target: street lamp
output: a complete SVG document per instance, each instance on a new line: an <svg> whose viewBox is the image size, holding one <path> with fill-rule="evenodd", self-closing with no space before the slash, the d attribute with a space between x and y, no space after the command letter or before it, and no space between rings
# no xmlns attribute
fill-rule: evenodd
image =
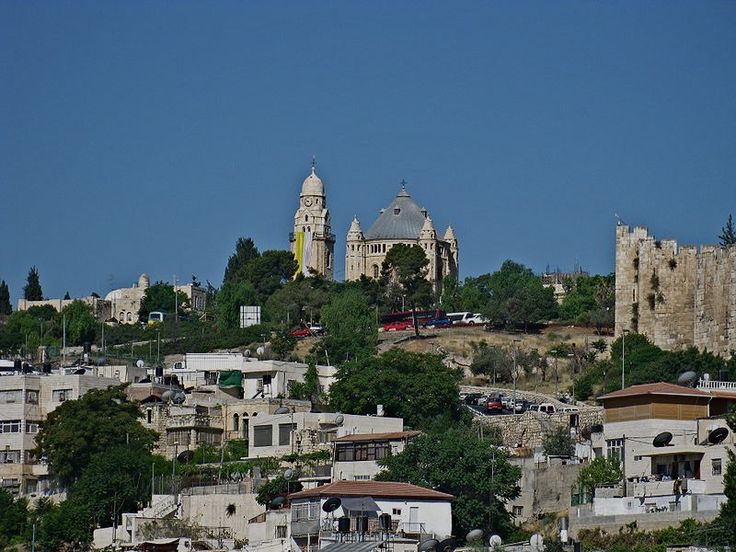
<svg viewBox="0 0 736 552"><path fill-rule="evenodd" d="M576 361L574 353L568 353L567 356L572 359L571 366L572 388L572 403L574 406L575 402L575 363Z"/></svg>
<svg viewBox="0 0 736 552"><path fill-rule="evenodd" d="M554 355L555 365L555 395L558 395L558 384L559 380L558 375L558 356L557 356L559 352L556 350L552 350L548 352L553 355Z"/></svg>
<svg viewBox="0 0 736 552"><path fill-rule="evenodd" d="M513 384L513 415L517 414L516 413L516 406L517 398L516 400L517 372L517 363L518 346L519 340L514 340L514 345L512 350L513 364L513 370L512 374Z"/></svg>

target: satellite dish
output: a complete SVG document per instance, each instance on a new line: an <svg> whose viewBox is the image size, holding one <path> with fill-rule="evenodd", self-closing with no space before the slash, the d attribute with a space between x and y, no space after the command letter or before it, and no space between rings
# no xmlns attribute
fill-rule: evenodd
<svg viewBox="0 0 736 552"><path fill-rule="evenodd" d="M502 544L502 539L499 535L493 534L489 539L489 546L492 548L496 548L501 546Z"/></svg>
<svg viewBox="0 0 736 552"><path fill-rule="evenodd" d="M474 529L470 531L469 531L466 536L466 542L481 541L483 538L483 531L480 529Z"/></svg>
<svg viewBox="0 0 736 552"><path fill-rule="evenodd" d="M194 451L190 450L185 450L178 454L177 459L178 462L183 463L187 463L192 461L193 460L195 455Z"/></svg>
<svg viewBox="0 0 736 552"><path fill-rule="evenodd" d="M696 372L692 371L686 371L681 374L678 378L677 383L684 386L689 386L693 384L696 380L697 376Z"/></svg>
<svg viewBox="0 0 736 552"><path fill-rule="evenodd" d="M343 424L344 422L344 415L340 414L338 414L335 419L335 424L338 425L338 426Z"/></svg>
<svg viewBox="0 0 736 552"><path fill-rule="evenodd" d="M652 443L654 447L664 447L668 446L671 441L673 437L672 433L668 432L661 432L654 438Z"/></svg>
<svg viewBox="0 0 736 552"><path fill-rule="evenodd" d="M437 551L440 543L437 539L429 539L420 543L418 548L418 552L424 552Z"/></svg>
<svg viewBox="0 0 736 552"><path fill-rule="evenodd" d="M136 366L139 368L143 368L145 365L144 361L141 359L139 359L138 361L137 359Z"/></svg>
<svg viewBox="0 0 736 552"><path fill-rule="evenodd" d="M281 496L277 496L271 501L270 505L275 508L278 508L284 505L286 501L285 497Z"/></svg>
<svg viewBox="0 0 736 552"><path fill-rule="evenodd" d="M729 433L728 429L724 427L719 427L710 432L708 438L708 442L712 444L717 444L722 442L725 440Z"/></svg>
<svg viewBox="0 0 736 552"><path fill-rule="evenodd" d="M186 394L180 391L179 392L175 392L172 398L172 401L176 404L183 404L186 399Z"/></svg>
<svg viewBox="0 0 736 552"><path fill-rule="evenodd" d="M338 509L341 505L341 500L336 497L331 497L326 500L322 506L322 510L327 513L333 512Z"/></svg>
<svg viewBox="0 0 736 552"><path fill-rule="evenodd" d="M168 402L172 401L173 398L175 393L173 390L169 389L169 390L164 391L161 396L161 400L164 402Z"/></svg>
<svg viewBox="0 0 736 552"><path fill-rule="evenodd" d="M290 413L290 409L287 407L281 406L274 411L274 414L286 414Z"/></svg>
<svg viewBox="0 0 736 552"><path fill-rule="evenodd" d="M251 352L250 349L246 349L243 354L246 358L250 357L251 356Z"/></svg>
<svg viewBox="0 0 736 552"><path fill-rule="evenodd" d="M543 538L540 534L536 533L531 536L530 541L529 540L532 550L541 551L544 549L544 542Z"/></svg>
<svg viewBox="0 0 736 552"><path fill-rule="evenodd" d="M284 479L289 480L294 476L294 471L290 468L286 470L285 471L283 475Z"/></svg>
<svg viewBox="0 0 736 552"><path fill-rule="evenodd" d="M259 357L264 355L265 351L265 348L261 346L257 348L256 353Z"/></svg>

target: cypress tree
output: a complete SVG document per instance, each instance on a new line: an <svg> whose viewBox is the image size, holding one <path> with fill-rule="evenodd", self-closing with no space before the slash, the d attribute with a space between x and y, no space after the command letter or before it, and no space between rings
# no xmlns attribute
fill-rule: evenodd
<svg viewBox="0 0 736 552"><path fill-rule="evenodd" d="M734 227L733 217L730 213L726 225L722 228L722 232L719 236L720 243L724 247L736 244L736 231Z"/></svg>
<svg viewBox="0 0 736 552"><path fill-rule="evenodd" d="M10 302L10 298L9 289L5 281L3 279L0 283L0 315L10 315L12 312L12 306Z"/></svg>
<svg viewBox="0 0 736 552"><path fill-rule="evenodd" d="M24 286L24 298L29 301L38 301L43 299L43 294L41 286L37 266L32 266L28 273L26 286Z"/></svg>

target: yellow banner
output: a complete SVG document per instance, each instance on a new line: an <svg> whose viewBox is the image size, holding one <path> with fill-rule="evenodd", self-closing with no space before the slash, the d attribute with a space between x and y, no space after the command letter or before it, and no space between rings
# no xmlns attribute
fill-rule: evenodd
<svg viewBox="0 0 736 552"><path fill-rule="evenodd" d="M295 255L298 266L296 271L293 276L294 280L303 270L304 254L304 239L305 235L304 232L295 232Z"/></svg>

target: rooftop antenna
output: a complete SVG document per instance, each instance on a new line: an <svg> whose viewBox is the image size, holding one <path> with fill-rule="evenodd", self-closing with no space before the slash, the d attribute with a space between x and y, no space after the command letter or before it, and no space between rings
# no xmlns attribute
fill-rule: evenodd
<svg viewBox="0 0 736 552"><path fill-rule="evenodd" d="M617 226L620 226L625 224L625 223L621 217L616 213L614 213L614 215L617 220Z"/></svg>

